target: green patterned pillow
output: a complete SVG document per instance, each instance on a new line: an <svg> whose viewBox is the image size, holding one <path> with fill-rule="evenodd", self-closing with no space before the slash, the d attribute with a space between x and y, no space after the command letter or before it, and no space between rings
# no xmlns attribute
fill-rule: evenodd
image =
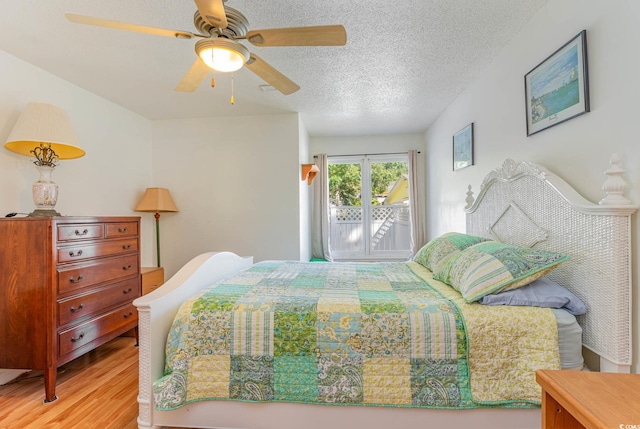
<svg viewBox="0 0 640 429"><path fill-rule="evenodd" d="M434 278L452 286L461 293L466 302L474 302L486 295L517 288L526 285L548 273L555 268L562 262L568 260L569 256L563 254L530 248L524 248L492 241L488 241L471 246L446 260L434 274Z"/></svg>
<svg viewBox="0 0 640 429"><path fill-rule="evenodd" d="M435 273L445 261L453 255L470 246L488 240L485 238L454 232L450 232L432 240L420 249L412 259L423 266Z"/></svg>

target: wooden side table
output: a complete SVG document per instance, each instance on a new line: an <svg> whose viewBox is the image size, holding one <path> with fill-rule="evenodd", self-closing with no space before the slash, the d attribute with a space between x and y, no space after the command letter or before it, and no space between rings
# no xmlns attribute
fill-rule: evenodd
<svg viewBox="0 0 640 429"><path fill-rule="evenodd" d="M153 291L164 283L164 267L141 267L142 287L142 295L146 294Z"/></svg>
<svg viewBox="0 0 640 429"><path fill-rule="evenodd" d="M535 378L542 388L542 429L589 429L593 428L630 429L640 428L640 374L626 374L560 370L538 370Z"/></svg>

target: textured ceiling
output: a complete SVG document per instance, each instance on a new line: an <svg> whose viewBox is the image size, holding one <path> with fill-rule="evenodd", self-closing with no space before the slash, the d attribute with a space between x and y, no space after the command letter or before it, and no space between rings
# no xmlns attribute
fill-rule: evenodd
<svg viewBox="0 0 640 429"><path fill-rule="evenodd" d="M156 27L194 32L193 17L196 8L193 0L0 0L0 49L150 119L161 119L299 112L311 136L360 135L422 132L487 65L547 0L409 0L396 2L376 0L327 0L323 1L293 0L228 0L227 5L239 10L248 18L251 30L313 25L343 24L347 32L347 45L342 47L258 47L245 43L249 49L302 87L297 93L285 96L276 91L266 92L259 89L263 82L246 68L234 73L235 105L230 104L231 74L216 73L216 88L211 88L207 79L195 93L180 93L173 90L195 59L194 40L180 40L76 24L67 21L63 14L67 12Z"/></svg>

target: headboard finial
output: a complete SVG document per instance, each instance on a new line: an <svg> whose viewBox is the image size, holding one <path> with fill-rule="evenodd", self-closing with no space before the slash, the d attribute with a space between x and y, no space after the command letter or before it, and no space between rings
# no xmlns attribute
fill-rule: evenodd
<svg viewBox="0 0 640 429"><path fill-rule="evenodd" d="M465 208L464 209L466 210L471 208L475 200L474 195L473 197L472 185L468 185L468 190L466 194L467 196L465 200L466 204Z"/></svg>
<svg viewBox="0 0 640 429"><path fill-rule="evenodd" d="M624 191L627 185L622 176L626 171L619 166L620 159L616 152L611 157L609 162L611 166L603 173L608 176L608 177L602 187L607 195L603 199L599 201L599 205L627 205L632 204L630 200L623 196Z"/></svg>

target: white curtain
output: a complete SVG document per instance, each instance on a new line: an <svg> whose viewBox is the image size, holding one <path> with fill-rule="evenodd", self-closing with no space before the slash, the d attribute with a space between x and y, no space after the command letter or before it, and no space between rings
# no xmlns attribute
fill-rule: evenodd
<svg viewBox="0 0 640 429"><path fill-rule="evenodd" d="M412 255L415 255L425 243L424 218L424 212L423 208L424 200L422 189L419 178L419 152L416 150L408 150L409 186L410 202L411 212L410 210L411 231L411 243Z"/></svg>
<svg viewBox="0 0 640 429"><path fill-rule="evenodd" d="M327 154L319 154L314 157L319 171L314 181L314 204L312 220L312 256L316 258L321 258L330 261L332 260L330 249L330 217L329 194Z"/></svg>

